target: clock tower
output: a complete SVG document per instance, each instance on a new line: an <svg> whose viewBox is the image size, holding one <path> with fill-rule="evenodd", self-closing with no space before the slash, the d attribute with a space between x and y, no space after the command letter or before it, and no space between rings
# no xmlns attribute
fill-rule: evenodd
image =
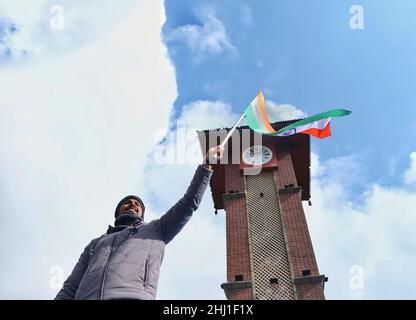
<svg viewBox="0 0 416 320"><path fill-rule="evenodd" d="M220 285L229 300L246 300L259 299L263 300L324 299L324 283L328 279L319 272L301 201L310 201L310 136L301 134L285 137L261 136L245 126L241 126L235 130L225 146L224 155L220 162L213 165L214 173L210 182L215 211L222 209L226 212L227 281ZM198 131L199 140L204 154L211 147L219 144L230 129L224 129ZM270 124L276 131L294 122L294 120Z"/></svg>

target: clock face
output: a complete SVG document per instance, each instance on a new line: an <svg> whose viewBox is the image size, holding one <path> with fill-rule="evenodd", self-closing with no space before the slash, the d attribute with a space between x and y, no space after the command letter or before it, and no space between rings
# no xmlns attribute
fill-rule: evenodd
<svg viewBox="0 0 416 320"><path fill-rule="evenodd" d="M261 165L265 164L271 160L272 158L272 150L265 146L253 146L249 148L248 148L244 151L242 156L244 163L252 165Z"/></svg>

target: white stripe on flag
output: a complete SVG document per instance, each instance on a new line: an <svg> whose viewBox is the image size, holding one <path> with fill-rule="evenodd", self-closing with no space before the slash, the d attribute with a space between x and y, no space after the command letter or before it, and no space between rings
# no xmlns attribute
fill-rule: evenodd
<svg viewBox="0 0 416 320"><path fill-rule="evenodd" d="M321 130L323 130L327 125L330 122L331 118L327 118L319 120L318 120L314 122L300 126L278 134L278 136L287 136L295 134L301 132L311 129L315 128Z"/></svg>

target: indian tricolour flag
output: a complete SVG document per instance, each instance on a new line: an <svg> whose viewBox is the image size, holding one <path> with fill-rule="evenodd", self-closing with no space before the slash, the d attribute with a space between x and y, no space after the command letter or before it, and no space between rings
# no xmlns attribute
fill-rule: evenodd
<svg viewBox="0 0 416 320"><path fill-rule="evenodd" d="M314 115L293 123L277 131L273 129L268 119L265 106L263 93L261 91L246 109L244 113L246 117L249 127L256 132L266 135L277 136L289 136L298 133L308 134L321 139L331 135L330 124L331 118L349 115L351 111L340 109L335 109Z"/></svg>

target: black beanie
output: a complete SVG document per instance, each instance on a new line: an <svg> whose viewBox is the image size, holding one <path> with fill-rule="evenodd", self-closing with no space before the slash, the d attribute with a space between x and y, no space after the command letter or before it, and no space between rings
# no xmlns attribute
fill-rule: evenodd
<svg viewBox="0 0 416 320"><path fill-rule="evenodd" d="M120 201L116 207L115 212L115 216L116 220L119 214L119 210L121 206L125 201L129 199L133 199L137 200L140 204L142 211L142 212L141 220L144 220L144 216L145 208L143 201L137 196L133 195L129 195L120 200Z"/></svg>

